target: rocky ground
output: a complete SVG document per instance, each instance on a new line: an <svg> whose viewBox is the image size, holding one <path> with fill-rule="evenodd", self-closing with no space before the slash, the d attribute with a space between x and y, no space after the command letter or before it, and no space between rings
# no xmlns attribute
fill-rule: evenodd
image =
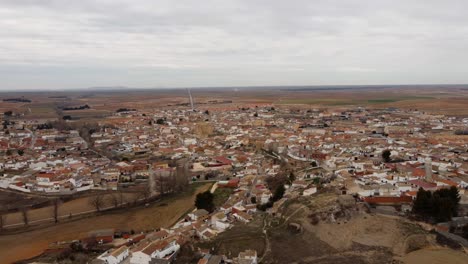
<svg viewBox="0 0 468 264"><path fill-rule="evenodd" d="M352 196L339 196L331 192L324 192L311 197L299 197L284 205L282 218L278 221L272 220L271 228L269 228L270 240L272 251L264 258L264 263L325 263L421 263L417 261L418 252L422 250L442 248L436 242L435 235L423 229L417 224L403 218L369 214L365 206L356 202ZM430 251L434 255L443 254L447 263L454 263L458 260L468 261L468 254L446 248L440 251ZM428 261L424 263L438 263ZM450 251L454 254L446 254Z"/></svg>

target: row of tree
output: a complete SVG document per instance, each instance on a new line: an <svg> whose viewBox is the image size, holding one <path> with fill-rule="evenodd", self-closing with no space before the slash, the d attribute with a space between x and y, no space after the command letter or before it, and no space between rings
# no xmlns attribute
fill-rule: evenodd
<svg viewBox="0 0 468 264"><path fill-rule="evenodd" d="M65 111L79 110L90 109L90 106L86 104L82 106L72 107L63 107L62 109Z"/></svg>
<svg viewBox="0 0 468 264"><path fill-rule="evenodd" d="M28 102L26 103L33 102L30 99L22 98L7 98L2 100L5 102Z"/></svg>
<svg viewBox="0 0 468 264"><path fill-rule="evenodd" d="M62 204L62 200L59 198L54 198L50 200L50 204L52 207L52 216L54 220L55 223L58 223L59 217L58 209L61 204ZM19 208L18 209L21 214L22 219L25 226L28 226L30 221L29 220L29 211L31 208L31 206L27 205ZM9 213L8 210L1 208L0 211L0 230L2 230L5 226L8 213Z"/></svg>
<svg viewBox="0 0 468 264"><path fill-rule="evenodd" d="M118 113L125 112L136 111L136 109L132 108L120 108L115 111Z"/></svg>
<svg viewBox="0 0 468 264"><path fill-rule="evenodd" d="M107 207L115 208L133 205L137 205L143 202L145 203L149 202L152 198L163 196L171 193L183 191L188 187L188 172L187 161L182 159L175 162L176 170L165 176L152 174L148 180L148 184L139 192L135 194L131 200L121 191L109 194L105 194L100 192L89 198L89 204L98 212L100 212ZM59 220L59 208L63 202L60 198L53 198L50 203L52 207L52 217L57 224ZM29 211L30 207L22 207L20 210L23 220L25 226L29 225ZM8 212L0 208L0 230L3 228L5 223Z"/></svg>
<svg viewBox="0 0 468 264"><path fill-rule="evenodd" d="M152 196L152 192L148 186L140 192L135 194L132 200L121 191L109 194L99 193L89 198L89 203L97 212L101 212L104 208L108 207L117 208L127 206L136 205L142 202L148 202ZM59 212L59 208L63 203L62 199L58 198L54 198L50 200L51 216L54 220L55 223L58 223L60 217ZM28 227L30 220L29 212L31 208L30 206L24 206L18 209L21 214L22 220L24 225ZM7 216L9 212L6 210L0 210L0 230L3 229L6 223ZM68 215L71 219L72 214ZM164 192L167 193L168 191Z"/></svg>

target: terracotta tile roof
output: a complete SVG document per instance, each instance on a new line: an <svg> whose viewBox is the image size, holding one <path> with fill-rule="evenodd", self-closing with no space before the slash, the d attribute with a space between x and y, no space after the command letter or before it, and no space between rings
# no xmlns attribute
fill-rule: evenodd
<svg viewBox="0 0 468 264"><path fill-rule="evenodd" d="M365 197L364 200L365 201L370 204L395 204L410 203L412 202L412 198L411 196L391 197L381 196L378 196L374 197Z"/></svg>
<svg viewBox="0 0 468 264"><path fill-rule="evenodd" d="M416 197L417 195L417 191L408 191L403 194L405 195L413 197Z"/></svg>
<svg viewBox="0 0 468 264"><path fill-rule="evenodd" d="M448 185L456 187L458 186L458 184L450 180L443 179L439 179L441 180L438 180L438 182L441 182Z"/></svg>
<svg viewBox="0 0 468 264"><path fill-rule="evenodd" d="M422 187L424 189L428 189L437 187L437 185L433 183L426 182L421 180L412 180L408 182L411 183L409 184L415 185L419 187Z"/></svg>
<svg viewBox="0 0 468 264"><path fill-rule="evenodd" d="M169 243L169 242L165 240L161 240L163 241L156 241L151 243L142 250L142 252L148 255L150 255L155 252L164 249Z"/></svg>
<svg viewBox="0 0 468 264"><path fill-rule="evenodd" d="M412 171L412 175L415 177L425 177L425 170L420 168L414 168Z"/></svg>
<svg viewBox="0 0 468 264"><path fill-rule="evenodd" d="M230 165L232 164L232 161L228 159L227 158L222 156L217 156L219 157L215 157L215 160L223 164Z"/></svg>

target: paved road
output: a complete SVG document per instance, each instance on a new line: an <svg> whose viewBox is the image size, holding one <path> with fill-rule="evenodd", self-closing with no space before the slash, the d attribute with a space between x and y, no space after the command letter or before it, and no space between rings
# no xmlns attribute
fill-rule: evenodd
<svg viewBox="0 0 468 264"><path fill-rule="evenodd" d="M218 187L218 183L216 182L215 182L210 190L211 193L214 193Z"/></svg>

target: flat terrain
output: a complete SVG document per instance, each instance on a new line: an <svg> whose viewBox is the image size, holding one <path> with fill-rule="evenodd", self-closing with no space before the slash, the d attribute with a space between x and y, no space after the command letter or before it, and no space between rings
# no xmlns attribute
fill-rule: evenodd
<svg viewBox="0 0 468 264"><path fill-rule="evenodd" d="M195 88L191 90L197 108L225 110L248 106L253 107L268 104L280 107L284 105L311 108L336 108L354 106L377 108L393 107L422 110L431 113L455 116L468 116L468 85L451 86L447 85L436 86L432 85L414 85L400 86L396 85L379 87L359 86L333 87L294 87L218 88ZM88 104L92 109L72 111L61 111L61 115L69 115L82 121L97 121L113 113L120 108L128 108L151 112L157 107L169 107L189 103L186 89L161 89L157 90L135 90L105 91L93 90L78 92L74 91L60 92L0 93L0 99L24 97L33 101L29 103L17 103L0 101L0 111L12 110L25 115L20 118L42 118L47 119L59 117L59 107L78 106ZM216 100L220 101L228 100L232 103L209 103Z"/></svg>
<svg viewBox="0 0 468 264"><path fill-rule="evenodd" d="M57 241L73 240L79 238L86 237L87 232L99 229L114 228L124 230L132 230L139 231L156 229L162 227L168 227L172 225L185 214L193 208L196 194L208 190L212 184L205 184L203 185L193 185L193 189L183 193L166 198L145 208L140 207L136 208L119 210L92 217L28 232L12 235L8 235L0 236L0 249L1 263L9 263L23 259L34 257L47 248L50 243Z"/></svg>
<svg viewBox="0 0 468 264"><path fill-rule="evenodd" d="M460 89L444 90L442 87L441 90L427 89L421 87L404 89L393 88L378 90L369 90L363 89L351 90L329 91L322 90L318 91L309 90L292 92L283 95L279 94L278 99L272 102L278 105L301 105L304 107L321 107L334 108L354 106L360 106L374 108L380 108L393 107L407 109L416 109L435 114L442 114L454 116L464 116L468 115L468 111L466 107L468 103L468 91Z"/></svg>

